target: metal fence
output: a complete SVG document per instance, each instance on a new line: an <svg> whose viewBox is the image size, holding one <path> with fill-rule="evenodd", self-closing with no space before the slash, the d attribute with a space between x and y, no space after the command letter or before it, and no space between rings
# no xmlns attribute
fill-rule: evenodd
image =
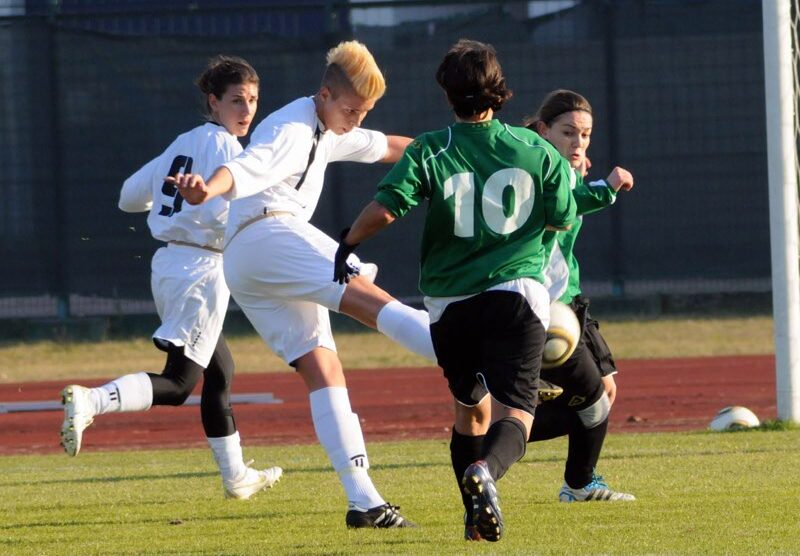
<svg viewBox="0 0 800 556"><path fill-rule="evenodd" d="M760 0L555 0L524 2L293 2L192 2L82 1L0 3L0 255L5 265L0 277L0 318L99 315L150 312L149 261L158 244L150 238L143 215L124 214L115 207L123 180L164 148L179 133L199 124L201 101L191 82L209 57L222 52L243 56L257 68L263 82L258 120L288 101L316 91L327 47L352 36L368 44L388 78L389 92L365 121L365 126L411 136L448 125L452 118L432 76L448 46L463 36L494 44L515 97L497 116L512 124L533 113L546 92L559 87L576 89L589 99L595 110L591 178L604 177L615 164L632 170L637 186L610 209L586 218L577 249L585 291L593 297L768 292L770 272L761 10ZM365 246L360 255L382 266L379 283L394 295L411 301L417 297L418 247L423 211L416 211ZM337 164L328 168L327 185L313 222L332 234L352 220L388 167Z"/></svg>

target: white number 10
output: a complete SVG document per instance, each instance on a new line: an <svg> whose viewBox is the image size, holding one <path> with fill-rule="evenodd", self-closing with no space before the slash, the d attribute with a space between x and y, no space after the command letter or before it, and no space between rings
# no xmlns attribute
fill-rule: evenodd
<svg viewBox="0 0 800 556"><path fill-rule="evenodd" d="M506 235L518 230L529 218L533 210L534 198L533 180L527 172L517 168L510 168L497 171L491 175L484 185L481 206L484 219L488 227L496 233ZM455 211L454 234L458 237L473 237L475 232L474 228L475 212L474 175L468 172L453 175L444 182L444 199L455 196ZM506 216L503 206L503 193L507 187L512 187L514 191L514 204L512 213Z"/></svg>

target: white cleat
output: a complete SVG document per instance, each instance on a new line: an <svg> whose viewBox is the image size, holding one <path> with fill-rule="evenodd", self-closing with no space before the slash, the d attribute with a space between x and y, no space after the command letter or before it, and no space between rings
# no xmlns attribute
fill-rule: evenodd
<svg viewBox="0 0 800 556"><path fill-rule="evenodd" d="M559 501L564 502L607 501L613 502L616 501L622 501L627 502L636 500L635 496L631 494L612 490L605 482L601 476L595 474L589 484L579 489L573 489L565 482L559 493Z"/></svg>
<svg viewBox="0 0 800 556"><path fill-rule="evenodd" d="M83 431L92 424L94 415L91 402L89 389L78 385L69 385L62 390L62 403L64 407L64 419L60 433L62 446L69 456L76 456L79 452L81 447Z"/></svg>
<svg viewBox="0 0 800 556"><path fill-rule="evenodd" d="M359 271L359 276L365 277L366 279L372 283L374 283L378 273L378 266L373 263L363 263L362 261Z"/></svg>
<svg viewBox="0 0 800 556"><path fill-rule="evenodd" d="M225 497L240 500L246 500L255 494L264 489L273 487L280 479L283 473L282 468L276 466L262 470L258 470L250 467L251 461L247 464L246 472L237 480L233 481L222 480L225 492Z"/></svg>

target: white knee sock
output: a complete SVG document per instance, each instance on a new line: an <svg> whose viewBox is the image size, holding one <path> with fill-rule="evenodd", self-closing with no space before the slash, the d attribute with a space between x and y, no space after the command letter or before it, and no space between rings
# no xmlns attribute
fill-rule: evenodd
<svg viewBox="0 0 800 556"><path fill-rule="evenodd" d="M339 476L349 501L366 510L385 503L372 482L368 474L369 463L358 416L351 411L347 389L343 387L328 387L311 392L309 396L311 408L312 418L317 436Z"/></svg>
<svg viewBox="0 0 800 556"><path fill-rule="evenodd" d="M427 312L414 309L395 300L385 305L377 315L377 327L380 332L411 351L435 363L437 361L430 334L430 320Z"/></svg>
<svg viewBox="0 0 800 556"><path fill-rule="evenodd" d="M238 479L245 473L247 468L244 463L239 434L237 430L234 434L225 437L207 438L210 447L221 474L223 481L234 481Z"/></svg>
<svg viewBox="0 0 800 556"><path fill-rule="evenodd" d="M96 415L112 412L131 412L148 410L152 404L153 394L152 383L147 373L141 372L122 376L100 387L91 389L90 393Z"/></svg>

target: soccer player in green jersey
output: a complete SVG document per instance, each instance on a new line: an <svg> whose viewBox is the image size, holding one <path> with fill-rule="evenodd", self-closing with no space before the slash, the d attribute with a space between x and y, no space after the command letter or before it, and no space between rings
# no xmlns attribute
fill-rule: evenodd
<svg viewBox="0 0 800 556"><path fill-rule="evenodd" d="M545 229L566 229L575 218L575 202L570 190L575 174L553 146L529 129L504 124L492 117L511 96L493 47L479 42L462 39L448 51L435 74L455 114L455 122L447 128L422 134L406 148L405 153L379 185L375 199L367 205L341 241L334 263L334 280L346 280L351 272L346 260L357 245L419 204L426 206L426 217L422 239L420 288L430 315L433 346L455 401L455 421L451 444L452 463L465 505L465 539L496 541L503 535L503 522L495 484L524 453L534 417L542 353L549 316L550 299L543 283L546 260L543 240Z"/></svg>
<svg viewBox="0 0 800 556"><path fill-rule="evenodd" d="M565 481L559 493L561 502L587 501L635 501L634 495L612 490L595 471L607 431L609 414L616 392L616 386L613 376L617 371L613 358L595 320L588 316L588 301L581 296L578 263L574 253L574 246L582 225L582 215L597 211L614 203L618 191L631 190L634 178L629 171L616 166L606 179L589 182L584 179L591 164L586 154L592 133L593 119L591 104L582 96L572 91L560 89L547 94L535 116L525 122L527 127L536 131L556 147L562 156L568 160L576 175L576 184L573 190L578 216L568 231L546 232L544 240L548 261L545 273L545 282L551 297L570 305L582 322L582 335L576 352L560 367L542 370L542 378L562 387L564 391L560 397L543 403L537 409L536 420L529 441L537 441L568 435L568 453L564 476Z"/></svg>

